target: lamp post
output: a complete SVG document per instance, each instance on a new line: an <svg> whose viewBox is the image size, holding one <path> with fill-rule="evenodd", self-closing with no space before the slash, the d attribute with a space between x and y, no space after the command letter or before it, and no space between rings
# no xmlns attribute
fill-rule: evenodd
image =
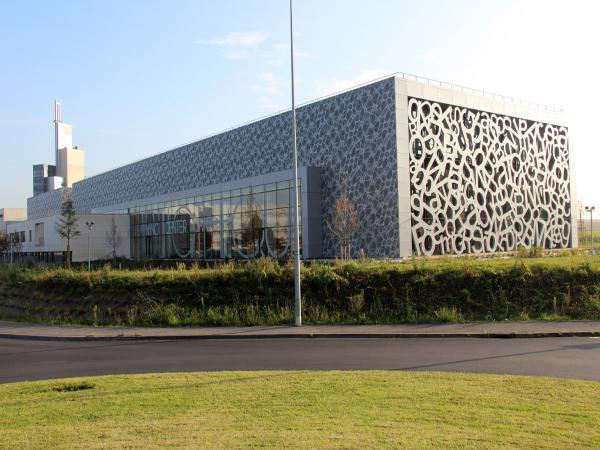
<svg viewBox="0 0 600 450"><path fill-rule="evenodd" d="M94 221L86 221L86 225L88 228L88 272L91 272L91 237L92 229L94 225Z"/></svg>
<svg viewBox="0 0 600 450"><path fill-rule="evenodd" d="M11 233L9 237L10 253L10 258L11 266L14 262L14 233Z"/></svg>
<svg viewBox="0 0 600 450"><path fill-rule="evenodd" d="M293 9L292 0L290 0L289 8L290 10L290 50L291 72L291 91L292 113L293 167L294 183L294 221L293 246L294 268L295 294L295 326L301 326L302 322L301 311L301 286L299 236L299 215L298 206L299 202L298 183L298 167L297 144L296 116L295 101L294 76L293 28Z"/></svg>
<svg viewBox="0 0 600 450"><path fill-rule="evenodd" d="M594 206L586 206L585 208L586 212L590 212L590 238L591 252L592 256L594 254L593 237L593 221L592 219L595 208Z"/></svg>

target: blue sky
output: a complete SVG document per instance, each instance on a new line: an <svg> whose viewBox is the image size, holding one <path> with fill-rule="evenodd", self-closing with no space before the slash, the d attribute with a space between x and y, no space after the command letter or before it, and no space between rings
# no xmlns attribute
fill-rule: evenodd
<svg viewBox="0 0 600 450"><path fill-rule="evenodd" d="M216 1L102 1L77 2L3 1L0 17L0 152L3 170L0 180L0 207L25 206L25 198L31 195L31 164L53 161L53 102L56 97L63 103L63 120L74 125L74 143L86 151L86 173L92 175L236 125L289 107L288 0ZM600 185L596 180L600 159L600 146L597 139L600 74L600 31L596 23L600 10L594 1L418 1L295 0L295 28L297 95L300 103L398 70L561 107L575 118L577 189L585 202L600 205Z"/></svg>

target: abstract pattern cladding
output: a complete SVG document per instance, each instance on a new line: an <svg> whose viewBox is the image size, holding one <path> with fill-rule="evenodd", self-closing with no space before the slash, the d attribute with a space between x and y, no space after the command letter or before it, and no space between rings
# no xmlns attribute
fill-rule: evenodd
<svg viewBox="0 0 600 450"><path fill-rule="evenodd" d="M399 257L398 198L396 132L395 83L393 78L390 78L297 108L299 166L321 167L321 214L324 219L330 219L336 200L339 196L342 178L347 180L350 199L356 207L360 223L352 248L356 256L361 248L371 257ZM130 201L286 170L291 167L291 114L287 112L252 123L98 175L74 184L73 197L77 211L86 211ZM338 255L339 243L323 223L322 228L323 255L329 257Z"/></svg>
<svg viewBox="0 0 600 450"><path fill-rule="evenodd" d="M412 98L408 98L409 117L411 204L413 250L420 255L453 253L457 254L514 250L520 246L530 247L535 245L547 248L568 247L571 241L571 200L569 166L568 129L564 127Z"/></svg>

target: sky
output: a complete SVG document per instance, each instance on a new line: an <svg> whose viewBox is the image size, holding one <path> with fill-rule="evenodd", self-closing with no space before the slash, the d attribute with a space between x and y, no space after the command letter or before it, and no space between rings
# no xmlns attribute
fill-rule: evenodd
<svg viewBox="0 0 600 450"><path fill-rule="evenodd" d="M32 195L32 164L53 162L53 101L61 99L63 121L74 125L74 144L86 151L86 174L90 176L290 107L288 0L160 1L156 0L20 1L0 0L0 153L2 169L0 180L0 207L26 207L26 198ZM299 103L399 71L559 107L574 119L571 129L576 187L580 201L600 207L600 141L596 138L600 100L600 1L479 0L437 1L369 0L294 0L294 27L296 94Z"/></svg>

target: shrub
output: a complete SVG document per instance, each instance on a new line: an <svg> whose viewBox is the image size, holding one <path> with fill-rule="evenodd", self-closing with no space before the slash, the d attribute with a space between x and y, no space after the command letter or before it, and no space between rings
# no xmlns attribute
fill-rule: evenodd
<svg viewBox="0 0 600 450"><path fill-rule="evenodd" d="M560 317L600 320L600 258L562 256L540 260L501 260L481 262L469 259L421 260L402 264L385 261L345 261L334 264L314 263L302 269L302 286L305 323L396 323L400 322L529 319ZM0 267L0 316L5 318L93 324L162 325L251 325L288 323L292 321L294 296L293 267L264 257L239 267L230 262L211 269L162 269L122 271L103 267L89 274L85 270L11 267Z"/></svg>
<svg viewBox="0 0 600 450"><path fill-rule="evenodd" d="M456 307L448 307L444 306L444 307L439 308L434 311L434 317L437 322L450 323L454 323L463 322L464 320L461 314Z"/></svg>

